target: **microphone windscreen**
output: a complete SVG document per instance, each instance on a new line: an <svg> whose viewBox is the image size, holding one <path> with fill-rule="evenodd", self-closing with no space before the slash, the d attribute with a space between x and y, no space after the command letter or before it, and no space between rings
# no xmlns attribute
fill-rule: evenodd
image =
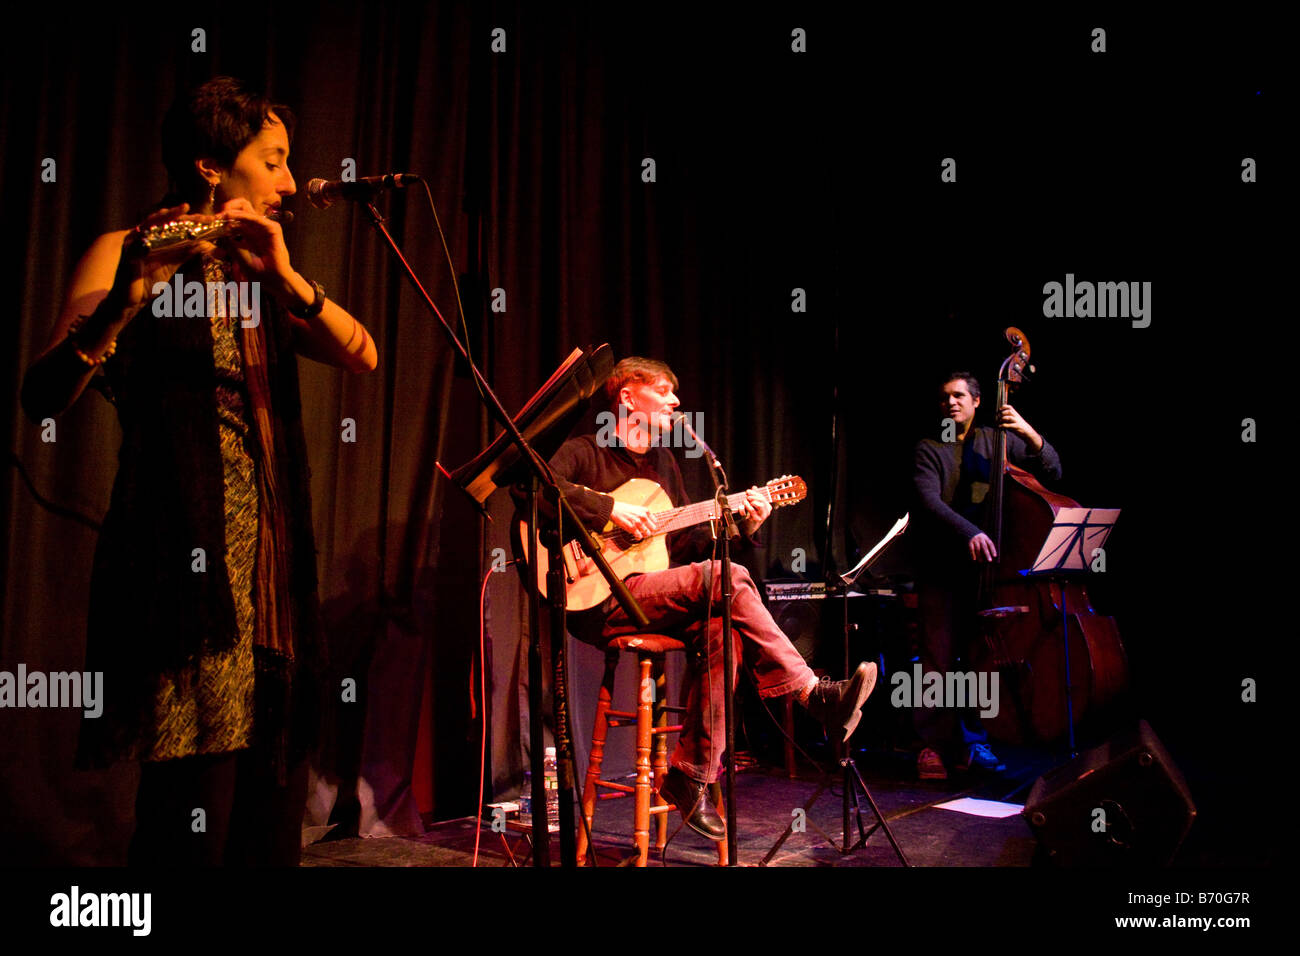
<svg viewBox="0 0 1300 956"><path fill-rule="evenodd" d="M328 208L334 202L325 194L326 181L320 178L314 178L307 184L307 196L310 203L314 206L320 209Z"/></svg>

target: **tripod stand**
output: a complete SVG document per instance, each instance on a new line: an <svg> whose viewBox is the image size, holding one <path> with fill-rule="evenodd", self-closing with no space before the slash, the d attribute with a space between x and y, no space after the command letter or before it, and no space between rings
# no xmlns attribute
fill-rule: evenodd
<svg viewBox="0 0 1300 956"><path fill-rule="evenodd" d="M883 830L902 865L911 866L861 775L852 756L850 741L834 742L834 749L841 771L842 799L842 842L826 834L807 814L833 783L833 773L826 770L814 794L802 809L802 820L811 826L842 855L846 855L866 845L869 838L878 828ZM848 614L849 583L839 586L843 611L844 657L845 678L849 677L850 657L849 636L856 625L850 625ZM760 862L761 866L767 866L801 821L796 817ZM877 820L869 828L865 828L859 794L866 800ZM851 814L857 829L857 840L853 842L850 827Z"/></svg>

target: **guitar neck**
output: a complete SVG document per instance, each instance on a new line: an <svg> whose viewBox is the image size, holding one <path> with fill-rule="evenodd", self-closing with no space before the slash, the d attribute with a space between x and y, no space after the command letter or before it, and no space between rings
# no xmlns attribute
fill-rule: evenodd
<svg viewBox="0 0 1300 956"><path fill-rule="evenodd" d="M710 499L656 514L660 533L672 532L711 520L715 515L715 501ZM741 506L746 496L746 492L738 492L727 497L728 508L734 511ZM767 487L757 490L771 501L771 495Z"/></svg>

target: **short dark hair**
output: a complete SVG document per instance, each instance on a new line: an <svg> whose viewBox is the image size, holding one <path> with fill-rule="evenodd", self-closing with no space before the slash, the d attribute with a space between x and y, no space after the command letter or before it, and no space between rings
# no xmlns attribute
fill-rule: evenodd
<svg viewBox="0 0 1300 956"><path fill-rule="evenodd" d="M210 157L223 166L230 167L239 153L261 132L273 112L282 124L291 144L296 120L291 110L282 104L274 103L267 96L247 90L242 82L229 76L217 76L178 98L164 117L162 128L162 157L169 176L169 199L178 202L193 199L203 194L206 187L194 166L195 159Z"/></svg>
<svg viewBox="0 0 1300 956"><path fill-rule="evenodd" d="M981 393L979 382L973 374L967 371L953 371L944 377L937 385L937 390L941 392L944 386L952 381L961 379L965 381L970 394L973 399L978 399Z"/></svg>
<svg viewBox="0 0 1300 956"><path fill-rule="evenodd" d="M678 379L669 366L663 361L636 356L629 356L619 361L605 383L607 399L611 409L616 408L619 401L618 397L623 387L635 383L651 384L662 375L670 381L674 390L678 390L679 384Z"/></svg>

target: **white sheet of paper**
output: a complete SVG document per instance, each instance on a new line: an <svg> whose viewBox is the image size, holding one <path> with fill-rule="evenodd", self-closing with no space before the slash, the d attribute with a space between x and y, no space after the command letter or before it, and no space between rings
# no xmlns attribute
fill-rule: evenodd
<svg viewBox="0 0 1300 956"><path fill-rule="evenodd" d="M1062 569L1079 571L1087 569L1094 556L1094 549L1102 548L1120 513L1120 509L1082 508L1061 508L1056 516L1056 521L1034 562L1033 569L1040 571L1051 570L1060 565ZM1085 523L1089 524L1080 540L1074 540L1078 528L1068 526ZM1067 544L1072 544L1067 555L1062 553Z"/></svg>
<svg viewBox="0 0 1300 956"><path fill-rule="evenodd" d="M891 529L854 567L840 576L841 583L850 584L855 581L860 574L883 550L893 539L904 532L909 524L910 512L895 522Z"/></svg>
<svg viewBox="0 0 1300 956"><path fill-rule="evenodd" d="M1018 814L1023 810L1023 805L971 798L960 798L948 802L935 805L937 808L951 810L977 816L996 819L1004 818Z"/></svg>

